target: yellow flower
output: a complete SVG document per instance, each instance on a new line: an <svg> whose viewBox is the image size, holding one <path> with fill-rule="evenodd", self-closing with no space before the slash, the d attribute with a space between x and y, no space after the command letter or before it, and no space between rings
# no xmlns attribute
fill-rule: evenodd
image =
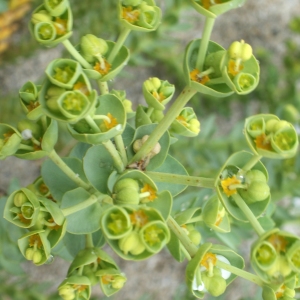
<svg viewBox="0 0 300 300"><path fill-rule="evenodd" d="M194 69L194 70L190 72L190 79L193 81L195 81L201 84L205 85L209 80L209 79L208 75L205 75L200 77L198 76L201 72L197 69Z"/></svg>
<svg viewBox="0 0 300 300"><path fill-rule="evenodd" d="M214 265L212 266L215 266L217 261L217 258L215 254L208 252L207 252L202 259L200 263L201 266L204 266L207 270L209 269L209 265L212 264Z"/></svg>
<svg viewBox="0 0 300 300"><path fill-rule="evenodd" d="M98 72L102 75L106 75L110 70L111 68L111 64L107 62L108 61L103 58L104 62L104 67L102 67L101 63L97 62L94 67L94 70Z"/></svg>
<svg viewBox="0 0 300 300"><path fill-rule="evenodd" d="M150 195L146 198L150 201L152 201L157 198L156 192L150 185L146 183L145 185L144 183L144 187L141 189L141 193L149 192Z"/></svg>
<svg viewBox="0 0 300 300"><path fill-rule="evenodd" d="M231 177L229 177L221 181L221 185L225 194L228 196L230 196L237 193L237 192L236 188L231 188L231 184L232 185L240 184L241 182L241 181L237 179L235 175Z"/></svg>
<svg viewBox="0 0 300 300"><path fill-rule="evenodd" d="M140 11L134 9L130 6L126 7L122 7L122 18L129 22L133 24L134 23L138 20L140 13Z"/></svg>

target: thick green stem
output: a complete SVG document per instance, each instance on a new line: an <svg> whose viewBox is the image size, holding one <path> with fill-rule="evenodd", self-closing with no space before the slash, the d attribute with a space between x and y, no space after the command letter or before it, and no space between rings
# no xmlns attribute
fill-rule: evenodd
<svg viewBox="0 0 300 300"><path fill-rule="evenodd" d="M94 247L92 235L91 233L85 235L86 244L86 248L92 248Z"/></svg>
<svg viewBox="0 0 300 300"><path fill-rule="evenodd" d="M263 281L257 276L248 272L233 266L223 262L217 259L216 266L220 268L228 271L238 276L254 283L262 287L265 285Z"/></svg>
<svg viewBox="0 0 300 300"><path fill-rule="evenodd" d="M108 85L106 81L104 82L102 82L98 80L98 82L97 80L100 91L101 94L104 95L109 93L109 90Z"/></svg>
<svg viewBox="0 0 300 300"><path fill-rule="evenodd" d="M115 45L113 49L109 55L107 59L107 61L111 64L115 58L118 53L120 49L123 45L125 41L131 30L125 27L123 27L121 32Z"/></svg>
<svg viewBox="0 0 300 300"><path fill-rule="evenodd" d="M151 178L153 180L157 182L164 182L178 184L193 186L198 187L210 188L214 188L214 184L215 180L214 178L206 178L191 176L185 175L181 175L169 173L151 172L153 171L145 171L145 174Z"/></svg>
<svg viewBox="0 0 300 300"><path fill-rule="evenodd" d="M159 140L163 134L167 131L169 127L187 103L196 92L196 91L189 87L185 87L184 89L178 97L170 108L167 113L150 135L149 137L140 149L134 156L129 163L137 162L146 157L146 156L153 148Z"/></svg>
<svg viewBox="0 0 300 300"><path fill-rule="evenodd" d="M252 169L262 157L261 155L254 155L242 168L242 170L246 172Z"/></svg>
<svg viewBox="0 0 300 300"><path fill-rule="evenodd" d="M193 257L196 253L198 250L198 249L192 242L187 235L184 229L180 227L176 221L170 216L168 219L167 224L168 226L172 231L178 238L188 253L189 253L190 257Z"/></svg>
<svg viewBox="0 0 300 300"><path fill-rule="evenodd" d="M79 54L79 53L70 42L68 39L66 41L65 39L62 43L71 55L85 68L90 69L94 68Z"/></svg>
<svg viewBox="0 0 300 300"><path fill-rule="evenodd" d="M242 198L238 193L232 195L231 196L235 201L238 206L243 212L245 216L249 221L253 228L260 237L265 231L264 230L253 213L249 208L248 206Z"/></svg>
<svg viewBox="0 0 300 300"><path fill-rule="evenodd" d="M79 186L87 190L88 190L92 187L87 183L85 182L80 178L79 178L78 174L75 173L61 158L56 152L54 149L48 154L48 156L64 173L73 181Z"/></svg>
<svg viewBox="0 0 300 300"><path fill-rule="evenodd" d="M122 173L123 172L125 168L122 160L119 153L112 142L110 141L112 140L108 140L108 141L103 143L103 145L107 150L110 154L114 162L114 166L116 167L118 173Z"/></svg>
<svg viewBox="0 0 300 300"><path fill-rule="evenodd" d="M215 19L216 18L208 18L207 16L205 23L203 33L201 40L201 45L199 49L196 63L196 67L200 72L203 68L209 42L212 30L214 25Z"/></svg>
<svg viewBox="0 0 300 300"><path fill-rule="evenodd" d="M72 214L82 210L92 205L98 201L104 198L103 196L107 196L105 195L101 195L100 197L96 195L93 194L86 200L73 206L62 209L62 212L65 217L66 217Z"/></svg>
<svg viewBox="0 0 300 300"><path fill-rule="evenodd" d="M127 157L127 156L123 140L122 135L117 135L119 136L115 136L114 138L117 150L118 150L124 165L125 166L126 166L128 162Z"/></svg>

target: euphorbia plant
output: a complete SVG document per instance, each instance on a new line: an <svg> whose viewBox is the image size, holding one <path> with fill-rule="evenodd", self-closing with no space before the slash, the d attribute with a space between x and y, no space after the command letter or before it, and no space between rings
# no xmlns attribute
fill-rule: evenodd
<svg viewBox="0 0 300 300"><path fill-rule="evenodd" d="M46 69L46 78L40 87L29 81L20 88L20 101L27 118L20 121L16 129L6 124L0 124L0 159L11 155L32 160L47 156L41 168L41 176L27 187L17 190L8 197L3 217L23 230L23 236L19 238L18 245L23 256L37 265L49 263L54 256L66 255L73 260L65 279L58 288L59 295L65 300L90 298L92 286L99 283L103 293L109 296L119 291L126 282L126 277L111 257L101 248L107 243L121 258L131 261L143 260L158 253L166 246L174 258L180 262L187 258L186 279L187 287L196 298L203 298L206 293L216 296L222 295L237 275L262 287L264 299L292 299L300 270L299 257L299 237L276 228L265 230L259 219L271 204L271 193L268 183L269 173L260 158L282 159L294 157L298 147L298 135L293 125L271 114L259 114L246 119L244 129L245 137L251 151L241 151L232 154L212 178L190 176L183 165L169 154L169 149L181 136L196 137L200 131L200 124L193 109L185 106L193 96L200 93L222 98L234 93L247 94L254 90L259 81L260 68L251 48L244 40L232 42L227 50L209 39L216 17L244 4L243 0L212 1L190 0L193 7L206 18L203 36L190 42L185 49L183 67L186 86L176 99L171 103L176 88L173 84L154 76L146 80L141 88L148 106L139 105L134 113L124 90L111 90L109 81L115 78L128 61L130 53L124 43L131 30L147 33L157 29L161 21L161 10L153 0L120 0L116 6L122 31L116 42L107 41L91 34L82 37L78 46L74 47L68 39L72 33L72 10L68 0L46 0L33 13L29 28L36 40L43 45L50 47L62 42L74 59L67 58L52 60ZM221 234L226 234L236 222L249 223L258 236L251 248L251 262L256 275L244 270L244 258L229 247L208 242L200 235L201 228L207 227ZM175 209L177 198L188 186L211 189L213 193L205 205L188 205L180 210ZM61 158L54 149L58 134L58 122L66 123L70 135L78 141L67 157ZM98 90L92 88L93 79L98 85ZM165 114L165 105L170 102L170 107Z"/></svg>

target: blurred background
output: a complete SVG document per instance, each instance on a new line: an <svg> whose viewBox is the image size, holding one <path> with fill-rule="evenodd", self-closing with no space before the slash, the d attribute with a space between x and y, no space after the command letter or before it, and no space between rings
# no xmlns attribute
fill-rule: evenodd
<svg viewBox="0 0 300 300"><path fill-rule="evenodd" d="M211 39L226 48L235 40L243 39L252 46L261 67L261 78L258 88L251 94L244 96L234 95L223 100L200 95L195 96L191 101L201 123L201 131L198 137L191 139L183 138L172 147L172 153L187 169L192 176L212 176L222 165L230 154L237 150L248 149L242 133L244 119L252 114L261 113L273 113L299 127L300 93L300 0L268 0L254 1L248 0L244 6L223 15L216 20ZM142 94L142 83L150 77L157 77L175 84L178 94L185 85L182 79L182 60L185 47L190 40L201 37L205 19L194 11L187 0L157 0L157 5L163 9L163 22L156 32L146 34L133 32L125 43L131 52L131 58L129 63L115 81L109 83L110 88L127 90L127 99L132 100L135 108L138 103L145 104ZM55 58L70 57L62 45L50 49L41 47L30 35L28 27L32 10L43 2L40 0L0 0L0 122L14 125L24 117L18 98L18 90L29 79L37 84L42 83L46 66ZM24 261L16 248L15 241L18 234L0 217L0 298L6 300L52 300L60 299L54 291L67 273L68 263L56 258L52 264L38 267ZM127 262L119 259L111 253L127 276L128 281L120 294L110 298L116 300L148 300L152 299L177 300L194 299L185 288L184 279L186 262L177 263L166 250L144 262ZM274 208L270 213L276 225L300 235L298 231L300 220L300 161L299 154L296 158L282 161L264 161L270 174L270 183ZM70 40L75 45L79 43L81 36L90 33L107 40L117 40L119 28L116 6L117 0L102 1L96 0L70 0L74 18L74 33ZM7 194L19 186L26 186L38 176L41 161L23 161L12 157L0 162L0 206L2 211ZM249 248L254 237L251 230L241 233L236 225L230 234L224 237L207 232L200 227L201 234L226 244L248 258ZM244 300L261 299L261 290L245 281L237 279L219 299ZM66 131L62 130L58 150L62 155L66 155L73 144ZM96 287L95 299L106 299ZM188 189L187 193L197 193L195 189ZM207 296L207 300L216 298ZM205 191L200 195L205 198ZM9 243L10 247L2 247Z"/></svg>

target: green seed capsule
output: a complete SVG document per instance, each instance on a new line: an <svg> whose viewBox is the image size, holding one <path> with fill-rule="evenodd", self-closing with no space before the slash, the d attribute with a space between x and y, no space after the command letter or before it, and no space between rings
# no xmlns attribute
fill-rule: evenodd
<svg viewBox="0 0 300 300"><path fill-rule="evenodd" d="M239 192L242 197L248 204L253 203L258 201L262 201L266 199L270 194L270 189L267 183L262 181L252 181L249 185L248 189L247 190L239 189Z"/></svg>

